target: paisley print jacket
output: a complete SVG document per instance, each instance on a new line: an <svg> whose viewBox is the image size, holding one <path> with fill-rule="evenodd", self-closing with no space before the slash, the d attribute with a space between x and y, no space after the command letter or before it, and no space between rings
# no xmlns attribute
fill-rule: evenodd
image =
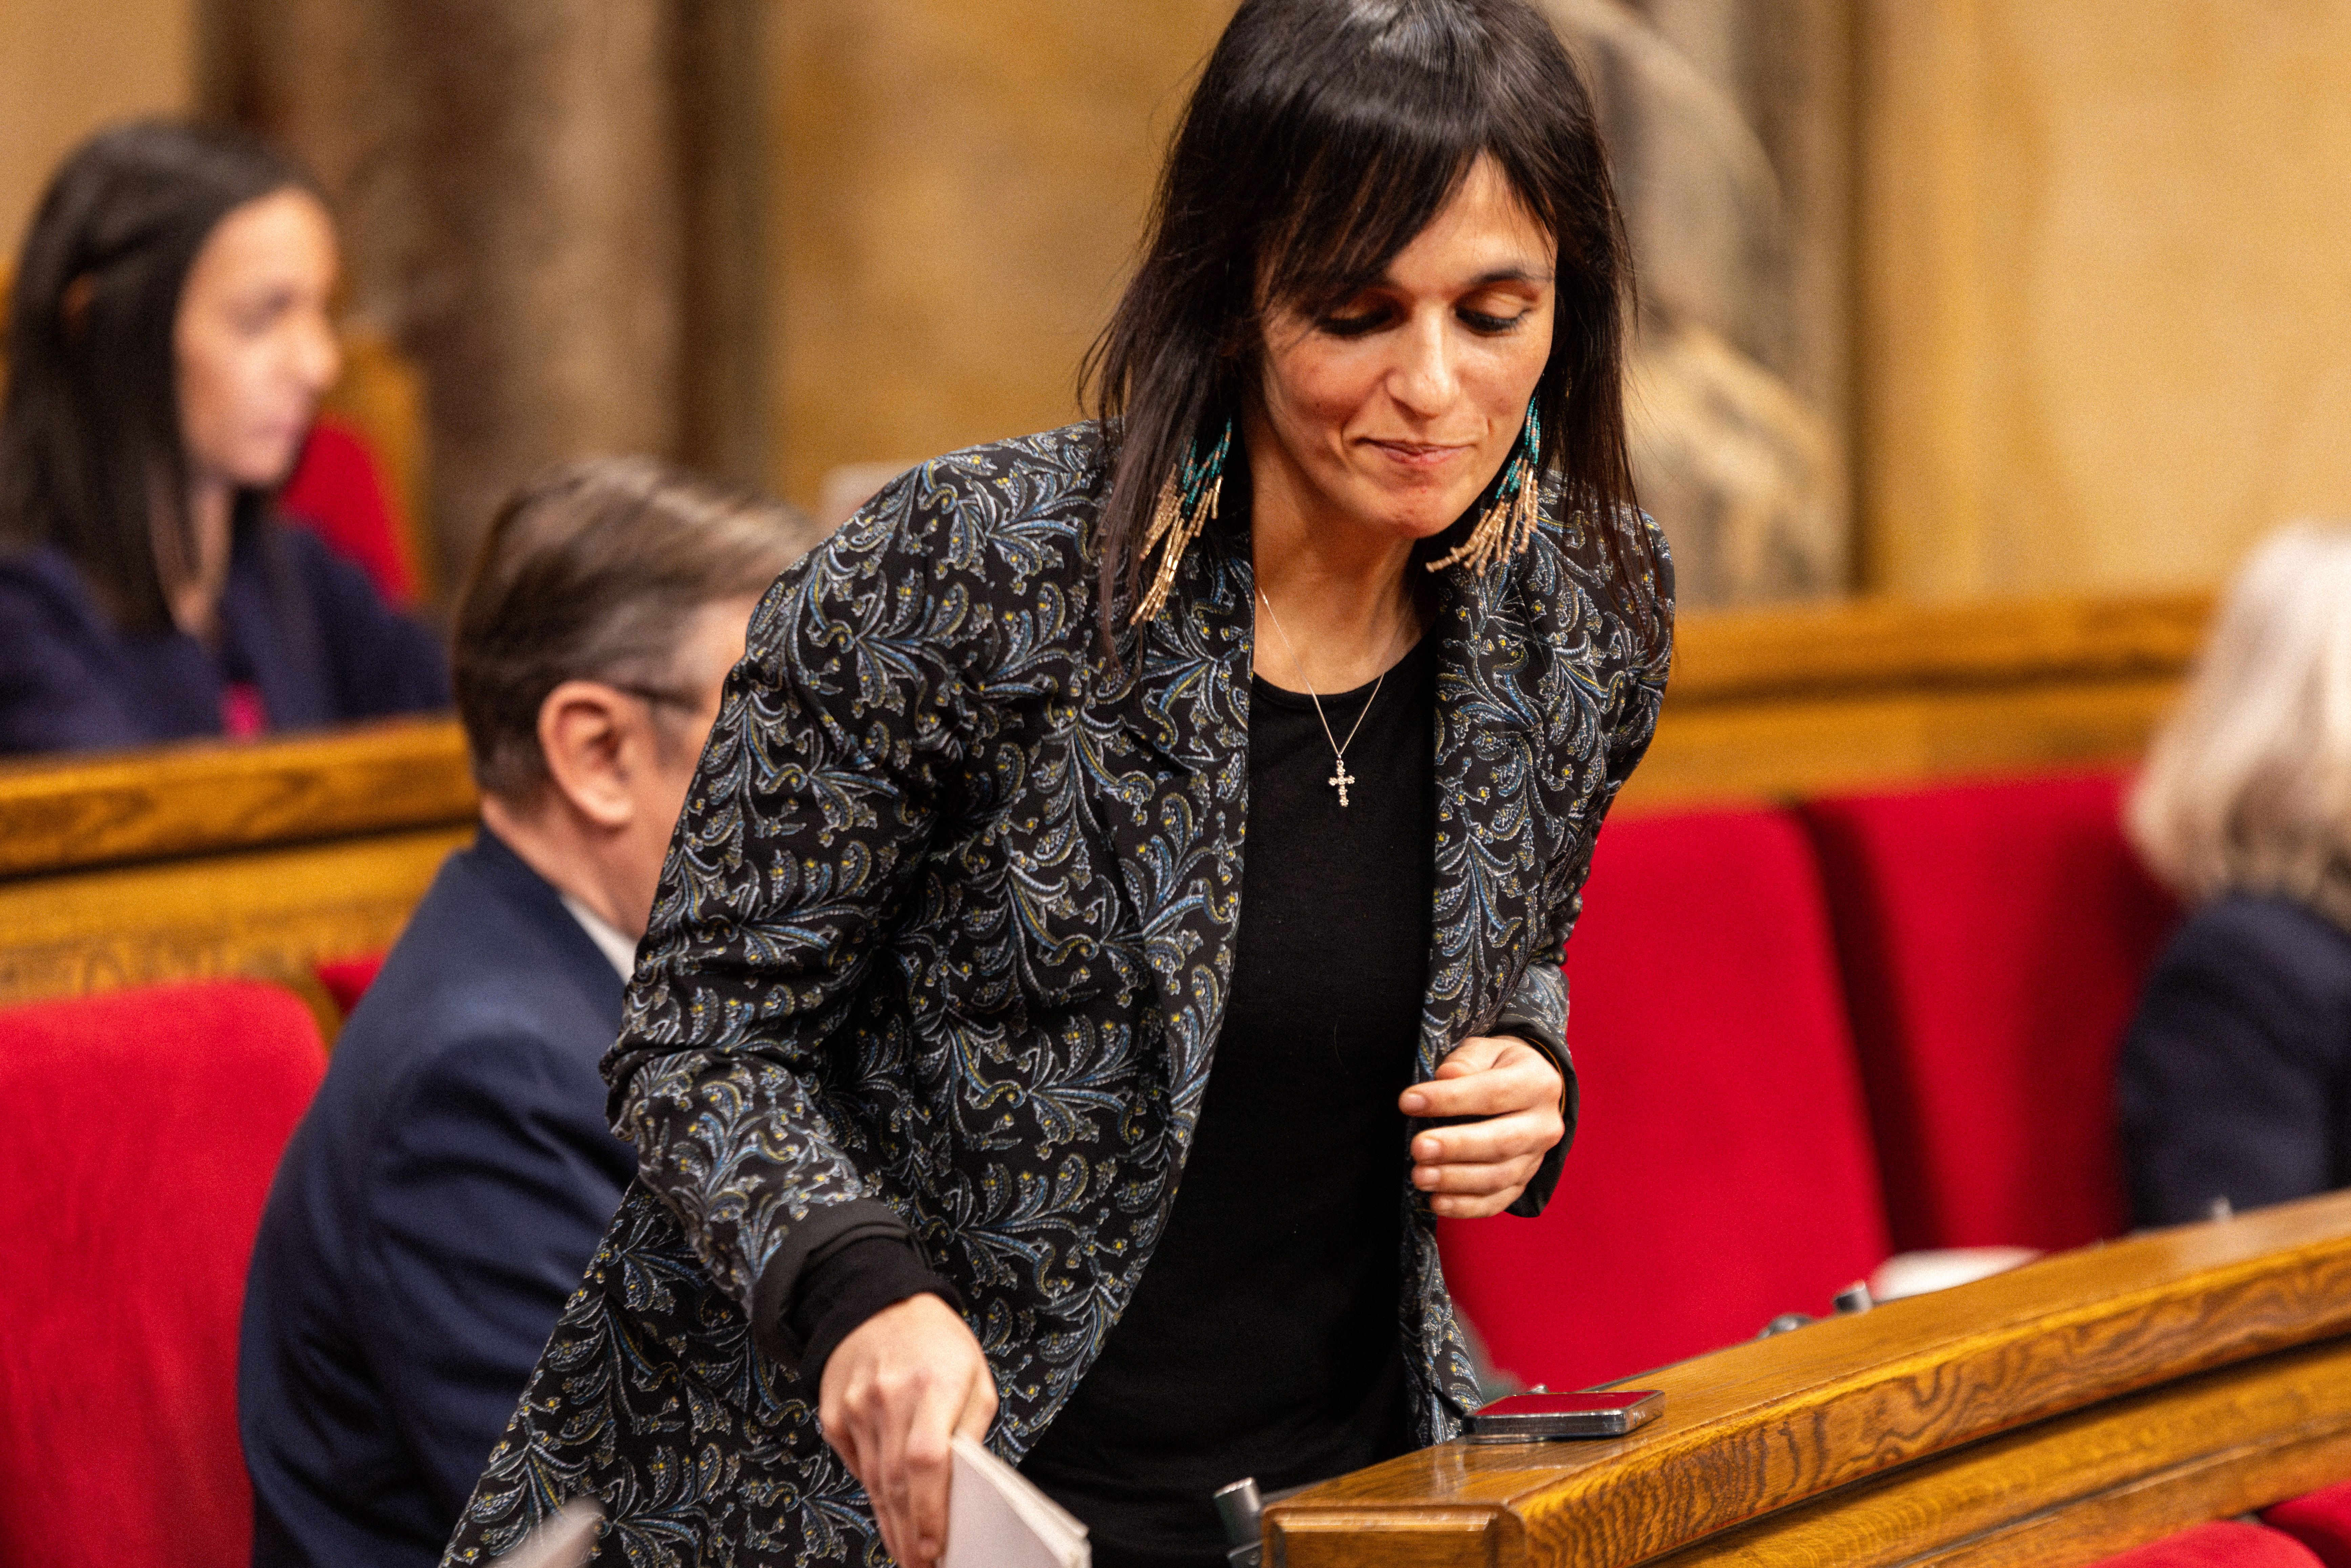
<svg viewBox="0 0 2351 1568"><path fill-rule="evenodd" d="M1252 574L1242 526L1214 527L1192 546L1168 605L1116 664L1100 655L1089 536L1107 477L1100 435L1085 424L938 458L897 481L777 583L759 606L681 819L608 1075L616 1126L640 1148L640 1175L558 1327L450 1546L451 1563L490 1561L582 1495L603 1509L599 1560L644 1564L883 1562L862 1491L823 1443L778 1303L811 1253L846 1235L902 1228L961 1294L1002 1398L993 1443L1013 1458L1031 1446L1085 1374L1137 1282L1170 1205L1212 1062L1244 893ZM1435 931L1418 1054L1423 1077L1468 1035L1511 1030L1563 1047L1566 999L1558 964L1603 813L1647 745L1666 678L1665 651L1644 654L1623 605L1634 594L1670 615L1667 581L1612 585L1587 523L1562 517L1555 487L1533 543L1513 561L1439 574ZM1449 1437L1476 1395L1424 1203L1399 1179L1409 1218L1399 1324L1421 1439ZM1521 1204L1537 1207L1557 1173L1556 1155Z"/></svg>

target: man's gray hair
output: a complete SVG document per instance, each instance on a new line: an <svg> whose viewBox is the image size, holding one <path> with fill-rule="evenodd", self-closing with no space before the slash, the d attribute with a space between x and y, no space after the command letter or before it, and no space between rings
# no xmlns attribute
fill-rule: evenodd
<svg viewBox="0 0 2351 1568"><path fill-rule="evenodd" d="M566 464L536 478L509 497L487 528L458 598L452 636L454 685L477 782L485 792L517 800L529 797L548 776L538 734L539 710L549 694L568 679L599 680L664 695L682 639L698 610L716 601L758 594L816 540L816 529L789 507L713 484L651 458L603 457Z"/></svg>

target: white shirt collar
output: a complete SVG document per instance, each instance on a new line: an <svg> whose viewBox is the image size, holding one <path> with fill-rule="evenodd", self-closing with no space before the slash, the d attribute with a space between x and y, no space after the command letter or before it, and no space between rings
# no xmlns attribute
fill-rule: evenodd
<svg viewBox="0 0 2351 1568"><path fill-rule="evenodd" d="M636 944L570 894L560 894L562 903L625 982L632 977Z"/></svg>

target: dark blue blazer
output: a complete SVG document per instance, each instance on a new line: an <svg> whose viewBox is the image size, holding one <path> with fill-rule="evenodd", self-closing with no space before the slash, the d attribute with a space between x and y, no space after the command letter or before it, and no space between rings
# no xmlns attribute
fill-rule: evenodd
<svg viewBox="0 0 2351 1568"><path fill-rule="evenodd" d="M2283 897L2222 897L2198 909L2177 934L2153 970L2124 1048L2120 1073L2121 1116L2135 1220L2145 1227L2203 1219L2217 1197L2240 1210L2351 1186L2351 935L2305 906Z"/></svg>
<svg viewBox="0 0 2351 1568"><path fill-rule="evenodd" d="M108 619L67 554L51 544L0 559L0 754L133 747L222 733L222 689L232 682L256 685L273 730L302 729L362 717L445 707L450 700L446 663L434 634L384 604L361 570L334 555L310 531L259 518L238 525L220 612L222 635L217 651L180 632L126 632Z"/></svg>
<svg viewBox="0 0 2351 1568"><path fill-rule="evenodd" d="M634 1151L609 1131L598 1062L620 1030L622 980L547 883L485 828L473 847L451 855L340 1038L323 1086L284 1154L260 1227L245 1302L239 1375L240 1427L255 1494L255 1564L347 1568L435 1564L486 1458L507 1425L562 1305L576 1288L634 1169Z"/></svg>

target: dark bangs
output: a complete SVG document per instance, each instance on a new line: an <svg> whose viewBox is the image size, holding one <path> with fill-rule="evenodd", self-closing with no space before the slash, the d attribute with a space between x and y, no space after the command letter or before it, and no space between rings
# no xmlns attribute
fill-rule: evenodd
<svg viewBox="0 0 2351 1568"><path fill-rule="evenodd" d="M1118 434L1101 541L1106 641L1116 602L1134 603L1143 566L1138 548L1160 486L1196 435L1236 415L1261 340L1260 296L1315 311L1374 281L1447 204L1480 155L1492 155L1520 201L1557 241L1554 337L1535 398L1543 428L1542 462L1565 475L1573 506L1592 516L1618 578L1650 574L1657 566L1636 515L1624 426L1622 370L1633 277L1589 91L1551 26L1524 0L1246 0L1207 63L1169 153L1140 268L1085 365L1093 412Z"/></svg>

